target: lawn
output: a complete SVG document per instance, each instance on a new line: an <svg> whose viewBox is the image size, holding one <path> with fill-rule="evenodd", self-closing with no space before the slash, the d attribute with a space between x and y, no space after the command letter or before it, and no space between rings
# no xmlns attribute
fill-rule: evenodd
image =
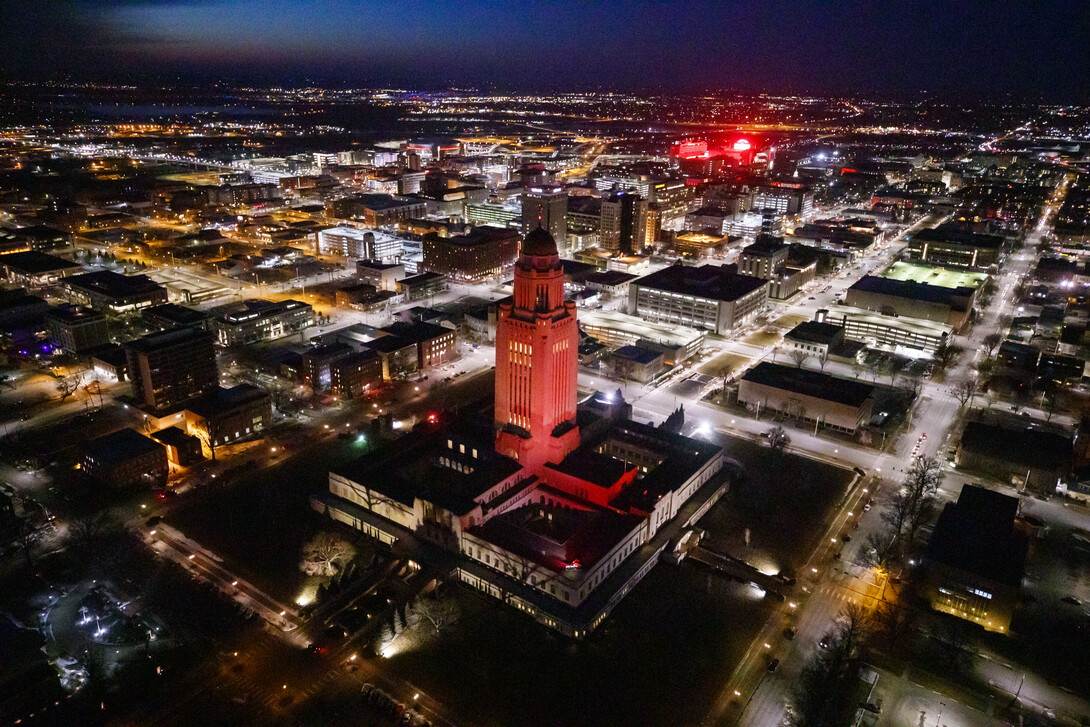
<svg viewBox="0 0 1090 727"><path fill-rule="evenodd" d="M323 526L323 519L309 505L309 494L326 485L330 468L359 455L352 443L328 440L310 445L293 457L268 468L251 470L238 475L235 483L225 489L207 490L185 503L166 518L167 522L224 559L230 568L281 601L292 602L305 584L306 576L297 568L303 544Z"/></svg>
<svg viewBox="0 0 1090 727"><path fill-rule="evenodd" d="M719 440L727 455L744 466L745 476L733 484L730 495L712 509L699 524L708 531L710 547L745 559L761 568L764 564L757 559L766 560L777 568L795 570L804 563L822 535L829 519L854 475L851 471L789 453L778 455L762 443L722 434ZM750 529L750 548L745 547L744 534L746 528Z"/></svg>
<svg viewBox="0 0 1090 727"><path fill-rule="evenodd" d="M626 725L697 724L705 716L734 667L775 604L757 597L751 587L716 577L700 564L685 562L679 567L660 562L595 633L582 642L569 641L495 600L465 588L455 590L463 616L436 637L434 632L401 637L412 646L399 650L385 662L397 674L445 704L467 723L489 725Z"/></svg>
<svg viewBox="0 0 1090 727"><path fill-rule="evenodd" d="M729 353L723 353L699 367L699 373L708 375L719 378L725 375L729 375L740 371L749 364L750 359L746 357Z"/></svg>

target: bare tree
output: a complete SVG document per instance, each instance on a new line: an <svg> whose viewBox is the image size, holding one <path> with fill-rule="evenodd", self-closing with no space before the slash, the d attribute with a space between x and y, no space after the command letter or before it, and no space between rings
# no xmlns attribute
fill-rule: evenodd
<svg viewBox="0 0 1090 727"><path fill-rule="evenodd" d="M789 353L789 357L795 364L797 368L801 368L806 361L811 357L807 351L797 348L793 348Z"/></svg>
<svg viewBox="0 0 1090 727"><path fill-rule="evenodd" d="M961 346L945 340L937 346L934 352L934 358L939 367L944 369L950 366L964 350Z"/></svg>
<svg viewBox="0 0 1090 727"><path fill-rule="evenodd" d="M908 372L901 375L900 382L903 387L914 397L918 397L922 389L923 381L922 377L918 373Z"/></svg>
<svg viewBox="0 0 1090 727"><path fill-rule="evenodd" d="M1000 332L994 332L983 337L983 342L989 358L992 356L996 348L1001 344L1005 337Z"/></svg>
<svg viewBox="0 0 1090 727"><path fill-rule="evenodd" d="M816 357L819 367L820 371L823 373L826 366L829 360L829 355L827 347Z"/></svg>
<svg viewBox="0 0 1090 727"><path fill-rule="evenodd" d="M63 377L57 380L56 384L56 388L59 394L59 401L63 403L68 398L74 394L79 389L82 378L82 374L76 374Z"/></svg>
<svg viewBox="0 0 1090 727"><path fill-rule="evenodd" d="M966 379L953 389L953 396L958 400L962 407L969 405L971 406L977 392L977 382L971 379Z"/></svg>
<svg viewBox="0 0 1090 727"><path fill-rule="evenodd" d="M300 569L308 575L315 575L325 577L331 577L337 574L351 561L355 554L355 549L352 544L336 535L328 532L321 532L304 545Z"/></svg>
<svg viewBox="0 0 1090 727"><path fill-rule="evenodd" d="M445 627L457 621L461 614L461 610L456 601L448 595L442 594L437 590L431 594L420 597L416 602L412 611L417 614L434 629L437 634Z"/></svg>
<svg viewBox="0 0 1090 727"><path fill-rule="evenodd" d="M790 443L790 438L782 426L776 425L766 431L765 435L768 440L770 446L774 452L781 453Z"/></svg>
<svg viewBox="0 0 1090 727"><path fill-rule="evenodd" d="M908 503L908 516L905 522L905 536L909 548L914 543L916 534L932 513L936 494L943 475L939 460L934 457L920 457L913 461L908 471L904 487Z"/></svg>
<svg viewBox="0 0 1090 727"><path fill-rule="evenodd" d="M865 547L860 551L859 560L861 565L885 572L889 570L891 565L896 561L898 541L896 536L888 531L877 531L869 534L865 543Z"/></svg>

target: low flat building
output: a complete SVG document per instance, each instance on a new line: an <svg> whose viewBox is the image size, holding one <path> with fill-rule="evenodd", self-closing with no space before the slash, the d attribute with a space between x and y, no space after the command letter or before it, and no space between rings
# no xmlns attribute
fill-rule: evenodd
<svg viewBox="0 0 1090 727"><path fill-rule="evenodd" d="M731 267L707 265L696 267L674 265L633 281L629 285L628 313L652 321L706 329L720 335L728 335L755 317L767 304L769 296L769 282L756 277L738 274Z"/></svg>
<svg viewBox="0 0 1090 727"><path fill-rule="evenodd" d="M378 290L389 291L393 292L397 290L396 282L405 277L405 266L400 263L384 263L379 260L371 259L361 259L356 262L356 274L360 282L372 285Z"/></svg>
<svg viewBox="0 0 1090 727"><path fill-rule="evenodd" d="M799 351L818 361L835 360L849 362L857 361L865 348L862 343L847 339L845 327L814 320L801 323L784 335L783 349L789 354L793 351Z"/></svg>
<svg viewBox="0 0 1090 727"><path fill-rule="evenodd" d="M606 271L602 272L596 272L586 276L583 283L587 289L597 291L612 298L627 299L629 284L639 276L633 274L617 271Z"/></svg>
<svg viewBox="0 0 1090 727"><path fill-rule="evenodd" d="M658 347L666 353L665 360L667 365L675 365L697 354L702 349L706 339L706 332L699 329L661 323L652 323L631 315L610 311L593 311L580 314L578 321L580 330L609 347L615 349L625 346L638 344L646 348Z"/></svg>
<svg viewBox="0 0 1090 727"><path fill-rule="evenodd" d="M79 271L82 267L77 263L35 250L0 255L0 267L7 282L29 289L34 289L54 285L62 279Z"/></svg>
<svg viewBox="0 0 1090 727"><path fill-rule="evenodd" d="M169 471L166 449L160 444L129 427L92 440L86 443L81 463L82 471L95 481L111 487L162 486L166 484Z"/></svg>
<svg viewBox="0 0 1090 727"><path fill-rule="evenodd" d="M642 383L647 383L652 380L665 370L664 357L663 352L634 345L622 347L613 352L614 368L617 376L625 380L632 380Z"/></svg>
<svg viewBox="0 0 1090 727"><path fill-rule="evenodd" d="M176 426L170 426L150 434L151 438L165 447L169 464L181 467L187 467L203 461L202 444L200 438L187 433L184 429Z"/></svg>
<svg viewBox="0 0 1090 727"><path fill-rule="evenodd" d="M966 423L956 450L955 463L959 469L990 475L1021 488L1044 494L1054 494L1067 480L1073 464L1074 443L1070 434L1053 427L1046 427L1045 423L1010 420L993 422L971 421Z"/></svg>
<svg viewBox="0 0 1090 727"><path fill-rule="evenodd" d="M216 447L260 434L272 424L272 398L264 391L250 384L240 384L230 388L219 387L188 405L185 410L186 432L200 439L209 456L213 458Z"/></svg>
<svg viewBox="0 0 1090 727"><path fill-rule="evenodd" d="M759 419L761 412L771 410L805 423L853 434L871 419L874 401L874 387L860 381L841 378L811 370L768 362L761 362L747 371L739 380L738 402L756 413Z"/></svg>
<svg viewBox="0 0 1090 727"><path fill-rule="evenodd" d="M1028 550L1028 537L1015 526L1019 499L966 483L956 503L946 504L933 530L921 567L920 595L936 610L970 621L989 631L1009 634L1012 617L1018 605Z"/></svg>
<svg viewBox="0 0 1090 727"><path fill-rule="evenodd" d="M848 289L845 298L846 305L898 316L903 316L944 323L960 329L967 323L971 315L977 288L965 286L951 288L908 280L901 280L870 275L866 275Z"/></svg>
<svg viewBox="0 0 1090 727"><path fill-rule="evenodd" d="M973 269L984 269L998 264L1005 244L1004 237L997 235L976 233L962 229L948 222L938 228L921 230L915 233L909 241L906 251L909 259L927 262L931 264Z"/></svg>
<svg viewBox="0 0 1090 727"><path fill-rule="evenodd" d="M413 276L396 281L396 289L398 293L404 296L405 300L412 301L424 299L445 291L448 287L448 280L446 276L435 272L424 272Z"/></svg>
<svg viewBox="0 0 1090 727"><path fill-rule="evenodd" d="M731 239L720 232L711 235L706 231L692 231L679 233L673 236L669 243L670 248L679 255L700 258L716 257L723 254L731 244Z"/></svg>
<svg viewBox="0 0 1090 727"><path fill-rule="evenodd" d="M209 331L211 316L203 311L172 303L161 305L143 309L141 316L144 321L163 330L178 327L190 327Z"/></svg>
<svg viewBox="0 0 1090 727"><path fill-rule="evenodd" d="M46 315L51 341L55 347L71 353L81 354L110 342L109 331L105 314L88 308L65 304L49 311Z"/></svg>
<svg viewBox="0 0 1090 727"><path fill-rule="evenodd" d="M850 306L836 306L817 311L815 321L831 324L844 329L845 338L863 343L872 348L883 348L891 350L906 349L910 352L920 352L933 353L937 347L952 339L954 328L948 324L915 318L884 314Z"/></svg>
<svg viewBox="0 0 1090 727"><path fill-rule="evenodd" d="M225 314L214 320L213 325L219 343L226 346L251 344L262 341L273 340L297 333L313 324L313 310L309 303L293 300L273 301L254 299L248 299L241 304L241 310Z"/></svg>
<svg viewBox="0 0 1090 727"><path fill-rule="evenodd" d="M66 277L63 282L65 288L74 302L102 311L120 314L133 312L137 310L166 303L168 297L166 288L155 282L145 275L125 275L105 270Z"/></svg>

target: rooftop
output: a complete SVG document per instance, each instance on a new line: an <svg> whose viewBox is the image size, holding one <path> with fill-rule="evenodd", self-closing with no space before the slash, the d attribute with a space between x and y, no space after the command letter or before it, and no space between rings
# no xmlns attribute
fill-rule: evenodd
<svg viewBox="0 0 1090 727"><path fill-rule="evenodd" d="M785 335L784 339L805 343L830 344L842 333L843 329L839 326L829 323L814 321L806 321L799 324Z"/></svg>
<svg viewBox="0 0 1090 727"><path fill-rule="evenodd" d="M949 288L965 287L970 288L979 288L988 279L988 275L984 273L974 272L922 265L898 261L881 274L883 278L901 281L907 281Z"/></svg>
<svg viewBox="0 0 1090 727"><path fill-rule="evenodd" d="M953 306L956 298L968 298L974 294L976 288L963 286L954 288L910 280L900 280L892 278L866 275L850 287L851 291L877 294L936 303Z"/></svg>
<svg viewBox="0 0 1090 727"><path fill-rule="evenodd" d="M126 342L125 347L130 350L140 353L149 353L181 345L186 345L196 341L206 339L211 341L212 337L210 333L198 328L186 327L177 327L154 333Z"/></svg>
<svg viewBox="0 0 1090 727"><path fill-rule="evenodd" d="M1073 444L1071 436L1046 429L1032 423L1026 426L978 421L971 421L966 424L961 436L961 447L970 452L1026 468L1039 468L1062 471L1071 465L1073 454Z"/></svg>
<svg viewBox="0 0 1090 727"><path fill-rule="evenodd" d="M732 302L767 285L768 282L760 278L736 273L732 267L708 265L694 267L675 264L636 280L631 284L647 288L728 302Z"/></svg>
<svg viewBox="0 0 1090 727"><path fill-rule="evenodd" d="M0 265L24 274L37 274L63 270L67 270L81 267L78 263L72 262L59 257L36 251L25 251L0 255Z"/></svg>
<svg viewBox="0 0 1090 727"><path fill-rule="evenodd" d="M124 275L108 270L103 270L68 277L65 282L67 286L114 297L122 297L163 290L161 286L144 274L132 275Z"/></svg>
<svg viewBox="0 0 1090 727"><path fill-rule="evenodd" d="M763 385L849 406L860 407L874 395L874 387L857 380L845 379L811 370L777 364L765 361L749 369L744 375L741 380Z"/></svg>
<svg viewBox="0 0 1090 727"><path fill-rule="evenodd" d="M98 464L108 466L147 454L156 450L162 451L162 445L155 441L131 428L125 428L92 440L86 444L86 452Z"/></svg>
<svg viewBox="0 0 1090 727"><path fill-rule="evenodd" d="M1014 518L1017 511L1018 499L966 483L957 502L946 505L937 522L927 548L927 559L1009 586L1019 587L1023 576L1028 546L1026 535L1014 529Z"/></svg>

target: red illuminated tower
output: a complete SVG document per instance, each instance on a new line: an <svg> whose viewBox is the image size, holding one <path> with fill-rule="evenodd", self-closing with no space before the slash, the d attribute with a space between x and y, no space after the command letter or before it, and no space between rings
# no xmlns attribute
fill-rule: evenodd
<svg viewBox="0 0 1090 727"><path fill-rule="evenodd" d="M538 226L526 236L515 271L513 301L499 305L496 339L496 376L495 421L499 429L496 446L498 452L516 459L534 471L547 462L558 462L580 444L576 421L578 341L575 304L564 299L564 276L555 241L547 231Z"/></svg>

